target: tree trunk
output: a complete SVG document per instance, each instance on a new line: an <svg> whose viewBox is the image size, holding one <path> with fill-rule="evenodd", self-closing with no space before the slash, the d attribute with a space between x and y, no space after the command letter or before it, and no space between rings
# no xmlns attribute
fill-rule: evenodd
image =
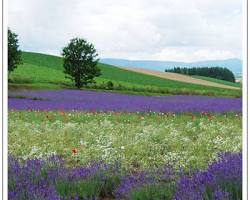
<svg viewBox="0 0 250 200"><path fill-rule="evenodd" d="M75 79L75 86L79 89L80 89L82 85L81 82L80 76L76 76Z"/></svg>

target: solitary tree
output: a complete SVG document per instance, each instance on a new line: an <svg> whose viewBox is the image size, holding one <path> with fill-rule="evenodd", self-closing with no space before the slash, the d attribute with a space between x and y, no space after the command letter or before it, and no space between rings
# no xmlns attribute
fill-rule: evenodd
<svg viewBox="0 0 250 200"><path fill-rule="evenodd" d="M98 55L95 48L94 48L93 44L89 43L85 40L80 38L73 38L67 46L63 48L62 55L64 59L64 73L66 74L66 78L68 78L75 82L75 87L80 88L85 85L89 83L95 83L94 78L100 75L101 75L100 69L97 66L98 61L97 57Z"/></svg>
<svg viewBox="0 0 250 200"><path fill-rule="evenodd" d="M8 72L12 72L17 66L17 65L21 63L21 51L17 48L19 48L17 36L17 34L16 34L9 29L8 30Z"/></svg>

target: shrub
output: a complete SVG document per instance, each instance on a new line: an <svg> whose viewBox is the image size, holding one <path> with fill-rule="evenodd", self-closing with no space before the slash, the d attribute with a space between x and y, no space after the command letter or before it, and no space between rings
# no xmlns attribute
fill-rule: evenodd
<svg viewBox="0 0 250 200"><path fill-rule="evenodd" d="M33 79L31 77L21 76L15 76L8 81L11 83L15 83L22 84L29 83L33 83Z"/></svg>
<svg viewBox="0 0 250 200"><path fill-rule="evenodd" d="M109 89L110 90L114 88L114 85L112 81L108 81L107 84L107 89Z"/></svg>

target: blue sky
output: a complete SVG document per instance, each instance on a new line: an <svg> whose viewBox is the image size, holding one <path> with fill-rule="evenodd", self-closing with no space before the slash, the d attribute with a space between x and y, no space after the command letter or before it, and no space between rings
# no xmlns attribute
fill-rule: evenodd
<svg viewBox="0 0 250 200"><path fill-rule="evenodd" d="M151 60L161 60L192 61L214 59L241 58L242 54L242 0L236 0L128 0L124 1L110 0L13 0L8 0L8 26L19 35L20 46L23 50L41 52L59 55L62 49L72 37L82 37L94 44L98 51L100 57L104 58L106 57Z"/></svg>

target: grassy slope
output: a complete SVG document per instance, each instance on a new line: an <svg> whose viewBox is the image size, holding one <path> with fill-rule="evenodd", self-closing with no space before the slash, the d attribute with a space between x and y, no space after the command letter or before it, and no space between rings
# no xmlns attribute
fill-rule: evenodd
<svg viewBox="0 0 250 200"><path fill-rule="evenodd" d="M217 79L208 77L200 76L195 76L197 75L193 76L191 76L198 79L205 80L213 82L222 84L235 87L241 87L241 84L239 83L234 83L227 81Z"/></svg>
<svg viewBox="0 0 250 200"><path fill-rule="evenodd" d="M157 77L124 70L113 66L99 63L98 66L102 71L102 75L96 79L98 85L99 84L105 83L110 80L116 84L114 85L120 84L128 88L152 88L156 90L159 88L171 90L186 90L202 92L211 92L217 95L223 95L240 96L240 91L227 90L220 88L199 85L193 84L189 84L177 81L169 80ZM63 72L62 62L62 58L54 56L41 54L37 53L23 52L22 56L23 64L16 69L10 76L14 83L26 83L26 84L39 87L52 88L64 87L66 83L66 85L73 85L69 79L65 79Z"/></svg>

